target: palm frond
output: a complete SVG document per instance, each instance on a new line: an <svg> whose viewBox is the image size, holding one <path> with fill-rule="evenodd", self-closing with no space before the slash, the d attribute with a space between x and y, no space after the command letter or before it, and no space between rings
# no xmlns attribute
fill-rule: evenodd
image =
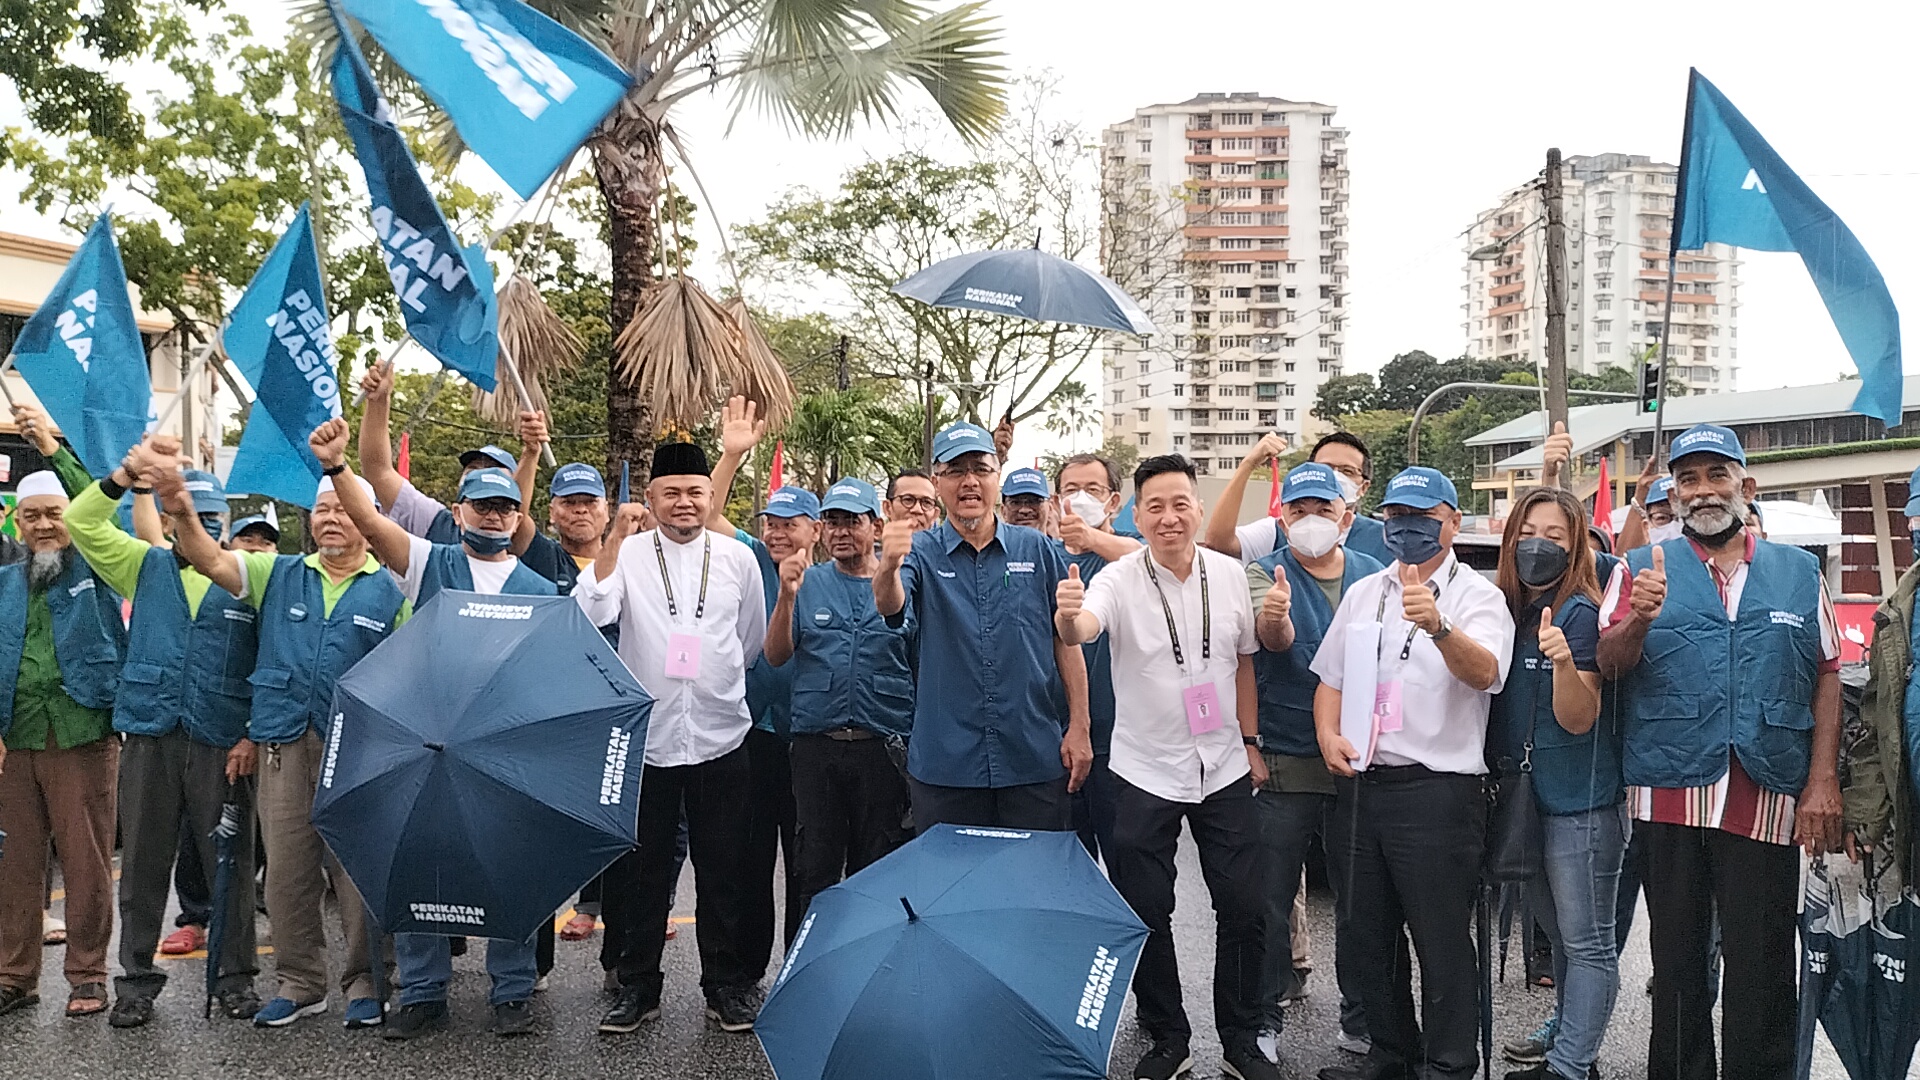
<svg viewBox="0 0 1920 1080"><path fill-rule="evenodd" d="M793 414L794 393L784 365L753 316L744 297L736 296L723 303L723 307L741 332L743 368L741 379L729 388L730 394L741 394L759 406L759 415L765 418L770 428L778 430Z"/></svg>
<svg viewBox="0 0 1920 1080"><path fill-rule="evenodd" d="M553 374L573 369L584 355L585 344L565 321L551 310L535 284L523 275L513 275L498 292L500 354L496 370L497 390L491 394L474 388L473 405L475 412L502 426L512 426L522 408L537 411L549 408L544 387ZM522 402L505 364L516 361L531 401Z"/></svg>
<svg viewBox="0 0 1920 1080"><path fill-rule="evenodd" d="M614 341L614 360L662 430L672 427L690 430L706 422L728 387L745 383L744 335L723 307L693 282L678 275L647 290L638 312Z"/></svg>

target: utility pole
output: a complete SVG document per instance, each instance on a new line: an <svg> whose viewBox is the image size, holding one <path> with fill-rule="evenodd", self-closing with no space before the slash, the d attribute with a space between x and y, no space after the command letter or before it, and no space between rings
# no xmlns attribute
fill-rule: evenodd
<svg viewBox="0 0 1920 1080"><path fill-rule="evenodd" d="M850 388L849 362L848 358L849 338L843 334L838 337L833 350L836 362L836 390L843 393ZM830 467L831 471L830 481L836 481L843 476L840 454L836 452L833 456Z"/></svg>
<svg viewBox="0 0 1920 1080"><path fill-rule="evenodd" d="M1568 290L1567 243L1563 212L1562 157L1558 147L1547 150L1544 197L1546 210L1546 278L1545 301L1547 312L1545 402L1549 434L1555 425L1568 421L1567 383L1567 334ZM1571 488L1570 463L1560 476L1562 485Z"/></svg>

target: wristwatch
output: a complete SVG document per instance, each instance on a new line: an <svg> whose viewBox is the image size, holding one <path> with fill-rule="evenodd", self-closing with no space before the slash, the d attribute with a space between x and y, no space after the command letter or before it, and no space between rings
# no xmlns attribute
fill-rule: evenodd
<svg viewBox="0 0 1920 1080"><path fill-rule="evenodd" d="M1452 633L1454 628L1450 620L1444 615L1440 615L1440 629L1430 634L1430 640L1436 643L1442 641Z"/></svg>
<svg viewBox="0 0 1920 1080"><path fill-rule="evenodd" d="M1242 741L1245 746L1263 749L1264 747L1262 736L1257 734L1253 735L1248 735L1242 734Z"/></svg>

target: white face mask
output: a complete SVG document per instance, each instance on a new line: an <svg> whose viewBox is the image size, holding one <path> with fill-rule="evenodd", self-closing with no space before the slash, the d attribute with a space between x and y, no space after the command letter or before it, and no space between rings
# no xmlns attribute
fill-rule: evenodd
<svg viewBox="0 0 1920 1080"><path fill-rule="evenodd" d="M1066 496L1067 508L1090 527L1098 528L1105 522L1107 514L1104 501L1098 499L1084 491L1076 491Z"/></svg>
<svg viewBox="0 0 1920 1080"><path fill-rule="evenodd" d="M1343 495L1344 499L1350 507L1357 506L1360 493L1358 484L1349 477L1344 474L1336 472L1335 476Z"/></svg>
<svg viewBox="0 0 1920 1080"><path fill-rule="evenodd" d="M1289 526L1286 533L1288 544L1296 553L1307 558L1317 559L1332 551L1341 541L1341 530L1336 522L1323 516L1311 515L1300 519Z"/></svg>
<svg viewBox="0 0 1920 1080"><path fill-rule="evenodd" d="M1653 527L1648 530L1649 543L1661 543L1678 538L1683 535L1683 523L1677 519L1667 524Z"/></svg>

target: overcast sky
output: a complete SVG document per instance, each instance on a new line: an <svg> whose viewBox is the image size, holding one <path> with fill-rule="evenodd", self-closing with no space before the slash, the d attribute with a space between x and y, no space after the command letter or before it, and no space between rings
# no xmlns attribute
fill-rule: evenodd
<svg viewBox="0 0 1920 1080"><path fill-rule="evenodd" d="M1246 91L1334 104L1350 133L1352 306L1347 353L1350 370L1373 370L1395 353L1419 347L1444 357L1462 351L1460 232L1504 190L1538 172L1550 144L1570 155L1618 151L1677 162L1687 66L1700 66L1856 232L1887 278L1901 309L1920 312L1920 215L1920 144L1913 136L1920 81L1898 5L1829 0L1816 8L1778 3L1547 5L1468 3L1169 4L1142 0L993 0L1010 69L1056 76L1059 109L1090 137L1141 105L1182 100L1202 91ZM846 166L899 148L896 135L870 130L842 142L804 142L751 115L727 129L730 103L722 97L692 103L676 116L713 198L704 225L745 223L790 184L829 189ZM1750 252L1742 265L1741 389L1827 381L1852 366L1796 256ZM53 237L61 231L2 199L0 228ZM702 267L710 285L723 284L716 266Z"/></svg>

